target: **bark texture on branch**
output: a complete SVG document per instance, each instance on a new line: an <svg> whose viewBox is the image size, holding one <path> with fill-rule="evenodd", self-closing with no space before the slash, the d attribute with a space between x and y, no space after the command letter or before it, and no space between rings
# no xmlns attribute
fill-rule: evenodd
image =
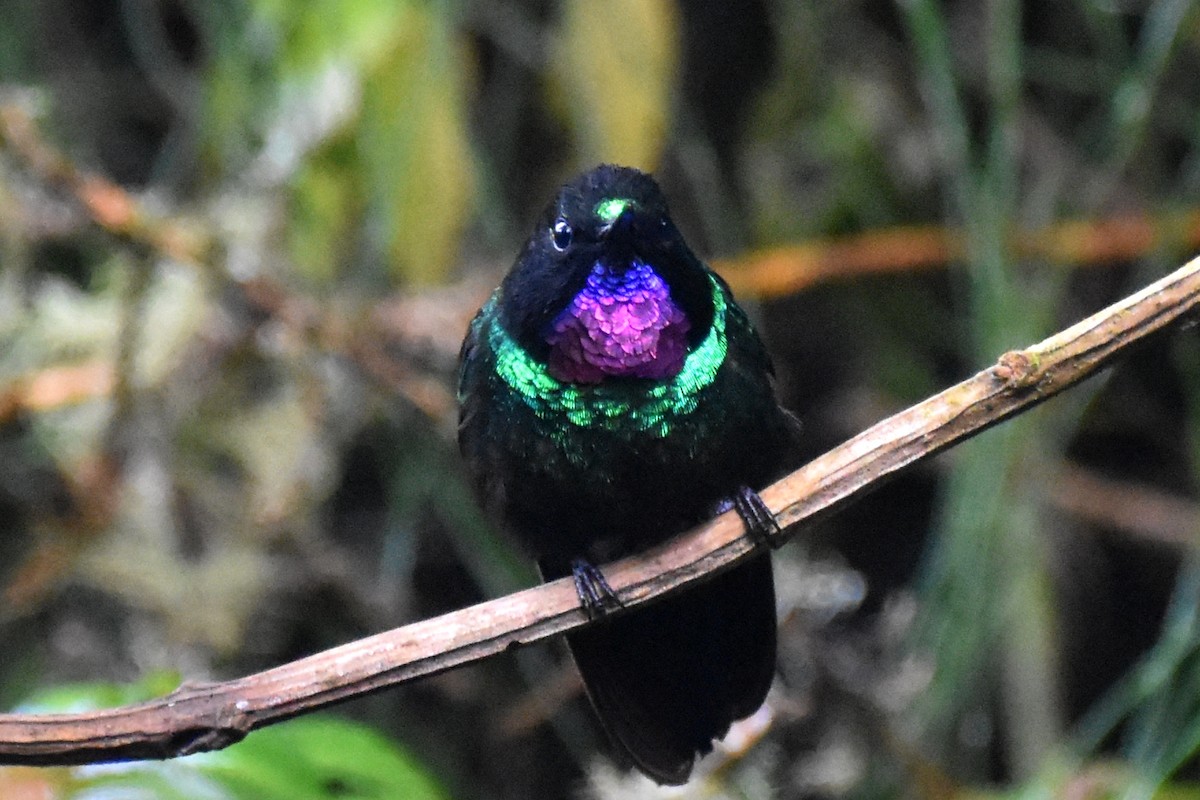
<svg viewBox="0 0 1200 800"><path fill-rule="evenodd" d="M0 715L0 764L75 764L139 758L166 758L224 747L243 738L247 732L346 699L445 670L586 625L572 582L567 578L363 639L253 675L221 683L184 685L170 695L138 705L90 713L50 715ZM1200 304L1200 260L1193 261L1144 290L1027 349L1005 353L995 365L925 401L887 419L762 491L761 495L785 527L813 521L875 487L901 469L930 456L1044 400L1098 371L1134 342L1183 319ZM603 571L625 606L636 605L728 567L754 549L736 514L730 512L653 550L606 566Z"/></svg>

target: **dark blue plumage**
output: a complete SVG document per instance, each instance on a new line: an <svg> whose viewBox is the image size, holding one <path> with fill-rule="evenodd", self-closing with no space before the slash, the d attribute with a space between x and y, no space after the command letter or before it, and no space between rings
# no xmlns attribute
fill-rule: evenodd
<svg viewBox="0 0 1200 800"><path fill-rule="evenodd" d="M473 322L464 343L460 376L460 446L485 509L532 552L547 580L573 574L585 584L593 578L589 566L644 549L698 524L734 498L744 499L794 465L798 423L777 404L769 356L725 284L694 256L671 221L661 192L649 175L605 164L568 183L551 203L501 286ZM773 676L775 651L774 597L769 558L765 552L706 583L567 637L592 702L621 755L660 783L685 782L697 753L706 753L733 721L751 713L762 703Z"/></svg>

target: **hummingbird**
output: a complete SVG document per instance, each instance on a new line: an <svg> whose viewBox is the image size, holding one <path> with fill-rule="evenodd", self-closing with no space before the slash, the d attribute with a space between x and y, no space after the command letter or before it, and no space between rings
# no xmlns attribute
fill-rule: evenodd
<svg viewBox="0 0 1200 800"><path fill-rule="evenodd" d="M797 465L799 421L778 403L768 351L724 280L694 254L671 219L663 193L650 174L604 163L566 183L547 206L507 275L470 324L460 355L458 441L482 508L532 554L545 581L571 576L586 612L604 618L565 637L589 698L621 761L662 784L686 783L697 757L763 703L776 671L776 613L769 549L765 548L707 581L623 613L598 565L657 545L722 511L736 509L756 539L768 543L779 528L756 491Z"/></svg>

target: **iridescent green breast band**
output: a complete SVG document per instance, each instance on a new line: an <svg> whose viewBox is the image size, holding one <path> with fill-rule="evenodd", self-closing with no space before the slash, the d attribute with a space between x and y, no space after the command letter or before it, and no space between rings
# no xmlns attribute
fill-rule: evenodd
<svg viewBox="0 0 1200 800"><path fill-rule="evenodd" d="M560 382L549 374L545 366L534 359L494 320L487 335L495 355L497 375L540 417L549 420L563 420L576 426L641 433L665 437L671 428L671 419L694 412L702 391L713 382L726 356L726 298L715 277L710 276L714 309L713 322L704 340L688 354L680 371L671 380L631 393L628 383L619 382L582 385Z"/></svg>

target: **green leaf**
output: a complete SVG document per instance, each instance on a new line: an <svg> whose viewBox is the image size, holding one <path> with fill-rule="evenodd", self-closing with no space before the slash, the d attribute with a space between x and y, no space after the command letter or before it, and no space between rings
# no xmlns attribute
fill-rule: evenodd
<svg viewBox="0 0 1200 800"><path fill-rule="evenodd" d="M408 800L437 800L448 796L442 787L408 754L379 734L365 727L332 717L307 717L255 733L239 744L208 757L207 773L217 778L238 797L247 800L294 800L330 798L362 800L401 798Z"/></svg>
<svg viewBox="0 0 1200 800"><path fill-rule="evenodd" d="M438 13L435 6L422 4L409 9L389 52L365 84L361 144L372 201L381 221L385 244L396 275L419 284L442 279L456 255L460 233L469 215L473 181L473 161L467 139L464 97L466 55L453 35L445 12Z"/></svg>
<svg viewBox="0 0 1200 800"><path fill-rule="evenodd" d="M284 0L257 0L254 4L256 11L275 28L281 41L281 60L286 72L317 72L333 61L343 62L355 68L368 69L385 53L397 24L413 4L388 0L309 0L303 3L295 3Z"/></svg>
<svg viewBox="0 0 1200 800"><path fill-rule="evenodd" d="M354 231L353 223L361 218L364 208L361 183L356 174L360 169L354 156L346 152L352 149L347 137L340 136L312 155L302 166L292 182L289 204L287 239L293 262L300 272L315 282L329 282L338 276L342 253Z"/></svg>
<svg viewBox="0 0 1200 800"><path fill-rule="evenodd" d="M450 796L414 757L382 735L362 725L330 716L308 716L252 733L246 739L223 750L164 761L143 761L55 770L42 785L54 800L95 800L116 797L144 800L393 800L442 800ZM48 688L37 692L15 710L24 713L80 712L134 703L165 694L179 684L177 674L155 673L132 685L76 684ZM0 787L28 783L30 776L12 769L0 769Z"/></svg>
<svg viewBox="0 0 1200 800"><path fill-rule="evenodd" d="M588 163L610 161L651 170L657 166L665 142L679 61L678 26L674 4L666 0L612 0L602 3L585 0L567 0L562 5L562 26L552 73L555 90L565 99L570 123L579 142L581 154Z"/></svg>
<svg viewBox="0 0 1200 800"><path fill-rule="evenodd" d="M36 691L14 709L14 713L37 714L60 713L77 713L138 703L168 694L180 684L180 676L174 671L156 671L148 674L138 681L130 684L91 683L66 684L43 688Z"/></svg>

